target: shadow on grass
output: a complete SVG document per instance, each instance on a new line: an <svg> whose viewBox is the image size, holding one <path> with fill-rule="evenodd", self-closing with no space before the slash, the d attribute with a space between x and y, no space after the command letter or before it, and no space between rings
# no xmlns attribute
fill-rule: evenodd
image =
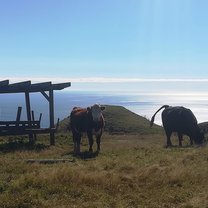
<svg viewBox="0 0 208 208"><path fill-rule="evenodd" d="M29 142L23 141L10 141L8 142L0 143L0 152L7 153L7 152L24 151L31 151L29 150L33 151L37 151L37 152L47 148L50 146L43 144L30 144Z"/></svg>
<svg viewBox="0 0 208 208"><path fill-rule="evenodd" d="M170 146L164 145L164 148L169 149L188 149L197 148L204 147L207 145L204 143L202 144L192 144L194 145L189 144L181 146L177 145L172 145Z"/></svg>
<svg viewBox="0 0 208 208"><path fill-rule="evenodd" d="M74 152L70 152L64 155L70 155L76 158L84 160L96 158L99 154L99 152L95 151L97 152L93 152L85 151L86 152L81 152L78 154L74 154Z"/></svg>

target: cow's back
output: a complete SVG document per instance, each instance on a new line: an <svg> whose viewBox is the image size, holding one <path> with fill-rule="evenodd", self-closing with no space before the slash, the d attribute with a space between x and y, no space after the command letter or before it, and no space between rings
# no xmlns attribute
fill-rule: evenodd
<svg viewBox="0 0 208 208"><path fill-rule="evenodd" d="M196 118L190 109L189 109L182 107L167 107L162 113L162 120L164 128L172 131L175 132L183 133L188 135L192 132L194 131L197 126L197 122Z"/></svg>
<svg viewBox="0 0 208 208"><path fill-rule="evenodd" d="M87 129L89 129L91 127L92 123L92 116L89 115L91 114L89 114L87 109L85 108L78 108L78 107L73 109L70 115L70 122L72 131L83 132L87 131Z"/></svg>

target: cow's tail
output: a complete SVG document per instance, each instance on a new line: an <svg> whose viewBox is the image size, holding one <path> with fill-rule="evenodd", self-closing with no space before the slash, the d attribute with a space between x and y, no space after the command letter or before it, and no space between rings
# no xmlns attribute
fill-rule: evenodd
<svg viewBox="0 0 208 208"><path fill-rule="evenodd" d="M169 105L163 105L162 107L158 109L152 117L150 123L150 127L154 126L153 125L156 114L162 109L165 108L165 109L169 107Z"/></svg>

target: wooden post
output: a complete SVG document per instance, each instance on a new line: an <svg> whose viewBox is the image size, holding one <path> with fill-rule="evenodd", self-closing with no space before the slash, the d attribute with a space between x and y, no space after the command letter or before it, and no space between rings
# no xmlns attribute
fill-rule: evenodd
<svg viewBox="0 0 208 208"><path fill-rule="evenodd" d="M49 107L50 113L49 111L50 121L50 129L51 129L55 127L54 120L54 95L53 90L50 90L49 93ZM55 145L55 138L54 131L51 130L50 133L50 145Z"/></svg>
<svg viewBox="0 0 208 208"><path fill-rule="evenodd" d="M41 123L42 113L40 113L39 119L39 123L40 121Z"/></svg>
<svg viewBox="0 0 208 208"><path fill-rule="evenodd" d="M16 119L16 121L20 121L21 114L22 108L20 105L18 108Z"/></svg>
<svg viewBox="0 0 208 208"><path fill-rule="evenodd" d="M27 117L28 121L31 121L31 114L30 99L29 92L25 92L26 107L27 113ZM28 137L29 135L29 141L32 145L33 141L33 134L29 134Z"/></svg>
<svg viewBox="0 0 208 208"><path fill-rule="evenodd" d="M22 107L19 106L17 112L16 121L16 123L17 121L16 126L19 127L19 123L21 116Z"/></svg>
<svg viewBox="0 0 208 208"><path fill-rule="evenodd" d="M35 121L34 111L32 109L32 121ZM34 135L34 139L36 142L37 138L37 135L35 133Z"/></svg>
<svg viewBox="0 0 208 208"><path fill-rule="evenodd" d="M35 121L34 111L33 110L31 111L32 115L32 121Z"/></svg>

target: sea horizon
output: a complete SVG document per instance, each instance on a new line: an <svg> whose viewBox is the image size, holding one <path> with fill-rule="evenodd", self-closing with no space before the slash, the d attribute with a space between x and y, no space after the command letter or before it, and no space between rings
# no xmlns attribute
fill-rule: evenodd
<svg viewBox="0 0 208 208"><path fill-rule="evenodd" d="M96 103L103 105L117 105L122 106L133 112L150 120L152 116L162 105L179 106L183 106L188 108L192 110L198 121L198 123L208 121L208 94L205 92L193 92L189 91L183 92L175 92L157 91L153 92L149 91L137 91L139 92L129 90L124 92L112 90L113 91L105 90L74 90L69 88L68 90L59 91L54 93L55 122L59 119L61 120L69 116L71 111L74 106L87 107L92 105ZM26 119L26 114L25 99L24 94L5 94L1 95L0 112L0 120L15 120L18 106L22 106L22 111L21 120ZM31 108L35 113L35 119L39 118L40 112L42 115L41 127L49 127L49 108L47 100L43 97L41 93L31 93ZM161 117L161 112L157 114L155 119L155 123L162 126Z"/></svg>

